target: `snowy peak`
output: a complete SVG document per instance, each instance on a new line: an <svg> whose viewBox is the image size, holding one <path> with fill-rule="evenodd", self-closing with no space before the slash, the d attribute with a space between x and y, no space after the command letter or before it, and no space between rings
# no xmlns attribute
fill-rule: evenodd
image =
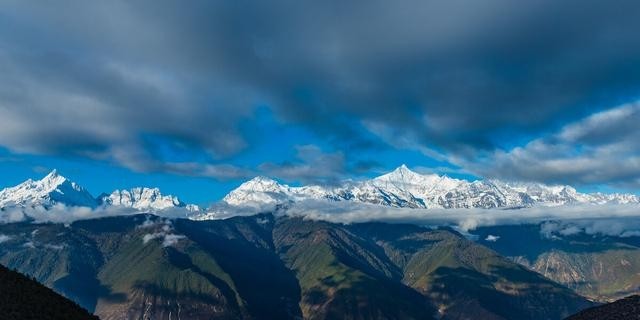
<svg viewBox="0 0 640 320"><path fill-rule="evenodd" d="M517 208L537 205L552 206L572 204L640 203L640 198L631 194L595 194L580 193L570 186L551 186L534 183L508 183L497 180L484 180L470 181L451 178L434 174L422 174L412 171L404 164L392 171L370 180L355 182L346 182L339 186L328 187L314 186L290 187L265 177L257 177L244 183L224 197L223 202L237 206L256 206L256 204L277 204L312 199L326 199L334 201L351 201L396 207L419 208L486 208Z"/></svg>
<svg viewBox="0 0 640 320"><path fill-rule="evenodd" d="M231 205L245 205L250 206L258 204L269 204L285 202L291 197L292 193L290 189L287 185L282 185L272 179L262 176L258 176L242 184L223 198L223 201Z"/></svg>
<svg viewBox="0 0 640 320"><path fill-rule="evenodd" d="M258 176L242 184L238 189L257 192L279 192L287 188L287 186L281 185L276 181L272 179L262 176Z"/></svg>
<svg viewBox="0 0 640 320"><path fill-rule="evenodd" d="M381 186L393 186L404 189L407 188L412 190L404 190L411 192L423 192L427 189L431 189L436 188L449 190L459 185L462 180L452 179L446 176L440 176L436 174L421 174L411 170L405 164L388 173L375 178L371 181L374 185Z"/></svg>
<svg viewBox="0 0 640 320"><path fill-rule="evenodd" d="M99 202L103 205L119 206L141 210L166 210L164 209L183 207L191 211L195 211L199 210L198 206L185 204L176 197L171 195L163 195L158 188L137 187L129 190L116 190L109 195L104 195L100 197Z"/></svg>
<svg viewBox="0 0 640 320"><path fill-rule="evenodd" d="M54 169L42 179L40 181L45 188L52 190L56 188L58 186L64 183L64 182L68 180L63 176L59 175L56 169Z"/></svg>
<svg viewBox="0 0 640 320"><path fill-rule="evenodd" d="M411 170L404 164L390 172L375 178L375 180L386 181L400 182L407 183L412 183L417 182L424 179L426 177L423 175L418 173Z"/></svg>
<svg viewBox="0 0 640 320"><path fill-rule="evenodd" d="M36 206L41 205L47 207L57 204L61 204L69 206L77 206L96 207L96 201L90 193L74 182L69 180L63 176L59 175L57 171L55 169L39 181L34 181L30 179L14 187L6 188L0 192L0 207L16 205L23 206Z"/></svg>
<svg viewBox="0 0 640 320"><path fill-rule="evenodd" d="M68 206L74 206L95 208L99 205L105 206L118 206L148 211L161 210L172 208L183 208L189 211L199 211L200 207L190 204L185 204L176 197L171 195L163 195L158 188L134 188L130 190L117 190L110 194L103 194L96 199L86 190L74 182L61 175L54 170L41 179L36 181L30 179L14 187L6 188L0 192L0 208L14 206L42 206L47 208L60 204Z"/></svg>

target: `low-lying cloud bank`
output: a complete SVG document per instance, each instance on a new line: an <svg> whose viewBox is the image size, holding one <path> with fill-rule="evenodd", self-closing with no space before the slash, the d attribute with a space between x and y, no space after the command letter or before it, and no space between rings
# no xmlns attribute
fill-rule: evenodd
<svg viewBox="0 0 640 320"><path fill-rule="evenodd" d="M285 208L275 209L278 214L303 217L316 220L322 220L339 223L354 223L375 221L393 223L407 223L430 226L452 226L463 232L471 231L480 227L503 225L538 224L542 222L541 233L548 235L557 234L566 236L582 232L589 234L600 234L614 236L640 236L640 205L628 204L586 205L570 205L551 207L540 206L515 209L420 209L398 208L351 202L314 201L310 200L291 204ZM216 213L207 215L207 218L222 219L238 215L249 215L262 211L270 211L267 207L235 208L225 206L216 208Z"/></svg>
<svg viewBox="0 0 640 320"><path fill-rule="evenodd" d="M112 206L93 208L85 207L67 206L59 204L49 207L38 206L30 207L7 207L0 209L0 223L8 223L26 221L32 221L36 223L52 222L55 223L70 223L74 221L114 216L132 215L143 213L148 213L148 211L142 211L132 208ZM152 212L153 214L168 218L187 218L190 212L184 208L170 208L164 210Z"/></svg>
<svg viewBox="0 0 640 320"><path fill-rule="evenodd" d="M551 207L540 206L515 209L420 209L398 208L376 205L343 201L308 200L281 206L266 206L238 207L221 204L216 205L210 209L208 213L192 213L182 208L164 210L151 213L166 218L189 218L197 220L216 219L224 219L236 216L248 216L263 212L273 212L277 215L285 215L345 224L376 221L391 223L408 223L429 226L452 226L466 233L480 227L503 225L541 224L541 234L549 236L555 235L566 236L583 232L589 234L598 234L614 236L640 236L640 205L634 204L582 205L570 205ZM0 223L7 223L29 220L37 222L69 223L77 220L144 213L135 209L120 207L102 207L95 209L83 207L67 207L63 205L57 205L52 207L4 208L0 211Z"/></svg>
<svg viewBox="0 0 640 320"><path fill-rule="evenodd" d="M605 217L597 219L581 219L570 221L547 221L541 224L540 229L540 233L544 236L548 238L564 237L584 233L590 235L600 235L626 237L640 237L640 219L637 217Z"/></svg>
<svg viewBox="0 0 640 320"><path fill-rule="evenodd" d="M571 205L552 207L539 206L527 208L511 209L419 209L397 208L347 202L308 201L294 204L286 210L287 215L304 216L311 219L318 219L342 223L352 223L374 221L380 221L394 223L409 223L425 225L454 225L464 230L472 230L478 227L487 226L538 223L546 221L563 221L577 223L584 221L604 221L612 219L618 221L628 221L640 220L640 205ZM628 225L635 227L640 227L640 221Z"/></svg>

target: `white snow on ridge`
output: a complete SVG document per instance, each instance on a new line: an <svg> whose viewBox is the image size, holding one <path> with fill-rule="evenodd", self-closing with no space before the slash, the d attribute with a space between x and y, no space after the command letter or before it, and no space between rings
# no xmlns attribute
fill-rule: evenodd
<svg viewBox="0 0 640 320"><path fill-rule="evenodd" d="M60 203L67 205L88 207L92 208L96 206L97 202L90 193L80 186L64 177L58 174L56 170L54 170L42 179L35 181L30 179L14 187L6 188L0 191L0 207L15 206L41 206L48 207Z"/></svg>
<svg viewBox="0 0 640 320"><path fill-rule="evenodd" d="M199 210L198 206L185 204L176 197L171 195L163 195L158 188L152 188L139 187L129 190L116 190L109 195L104 195L100 197L99 201L102 205L119 206L141 210L162 210L179 207L183 207L191 211L195 211Z"/></svg>
<svg viewBox="0 0 640 320"><path fill-rule="evenodd" d="M242 184L205 212L195 205L184 203L174 196L164 195L156 188L134 188L130 190L117 190L109 194L104 194L96 199L84 188L53 171L41 180L28 180L14 187L6 188L0 192L0 221L18 221L27 217L58 221L50 215L61 214L58 220L62 221L100 216L151 212L173 217L188 217L194 219L214 219L225 216L239 215L272 210L289 210L292 204L315 202L315 207L331 212L330 203L339 203L344 206L350 204L381 208L427 209L432 214L440 209L506 209L545 207L558 207L570 205L592 206L640 204L639 196L628 194L582 193L569 186L552 186L535 183L514 183L495 180L484 180L470 181L431 174L418 174L403 165L391 172L372 179L361 181L347 181L335 186L310 186L292 187L266 177L257 177Z"/></svg>
<svg viewBox="0 0 640 320"><path fill-rule="evenodd" d="M141 211L156 211L180 208L192 212L201 210L198 206L184 203L174 196L170 195L163 195L158 188L134 188L130 190L117 190L110 194L104 194L95 199L88 191L72 181L58 174L55 169L41 180L35 180L30 179L16 186L3 189L0 193L0 208L13 207L41 207L45 209L62 206L71 207L84 207L92 209L100 208L120 208L133 209Z"/></svg>
<svg viewBox="0 0 640 320"><path fill-rule="evenodd" d="M259 207L268 204L282 204L307 200L323 199L337 201L350 201L402 208L446 209L461 208L511 208L530 207L535 205L554 206L573 204L621 204L640 203L638 196L627 194L580 193L570 186L552 186L536 183L509 183L496 180L485 180L469 181L431 174L419 174L402 165L393 171L373 179L357 182L348 181L337 187L310 186L292 187L264 177L258 177L244 183L223 198L223 202L232 206Z"/></svg>

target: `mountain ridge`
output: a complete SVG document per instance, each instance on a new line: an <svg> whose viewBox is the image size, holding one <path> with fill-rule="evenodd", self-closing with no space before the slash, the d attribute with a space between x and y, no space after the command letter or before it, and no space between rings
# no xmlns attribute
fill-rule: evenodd
<svg viewBox="0 0 640 320"><path fill-rule="evenodd" d="M196 221L185 219L168 219L150 214L110 217L77 221L68 225L52 224L17 223L0 225L0 232L9 238L0 244L0 262L35 278L105 319L141 318L148 319L188 318L198 319L426 319L434 316L439 319L560 319L592 305L581 296L511 261L449 229L436 230L418 226L375 223L346 225L267 213L212 221Z"/></svg>
<svg viewBox="0 0 640 320"><path fill-rule="evenodd" d="M640 199L636 195L615 193L608 194L600 193L581 193L571 186L547 185L536 183L511 183L498 180L479 180L471 181L432 174L422 174L412 171L404 164L390 172L372 179L360 181L347 181L337 186L324 187L316 185L294 187L278 183L276 180L260 176L245 182L225 196L221 201L232 206L254 206L268 204L278 204L313 199L323 199L337 201L351 201L405 208L421 208L425 209L440 208L448 209L455 208L511 208L528 207L536 205L553 206L572 204L619 204L640 203Z"/></svg>
<svg viewBox="0 0 640 320"><path fill-rule="evenodd" d="M129 208L141 211L159 211L174 208L183 208L191 212L201 210L197 205L184 203L177 196L162 194L159 188L137 187L126 190L118 189L109 194L104 193L94 198L85 188L75 182L61 175L55 169L40 180L29 179L13 187L8 187L0 191L0 208L11 207L36 207L41 206L47 209L57 205L76 207L86 207L94 209L100 207L118 207Z"/></svg>
<svg viewBox="0 0 640 320"><path fill-rule="evenodd" d="M355 181L349 180L337 185L329 186L312 185L293 187L264 176L259 176L245 182L227 194L219 203L234 207L248 207L277 206L294 202L309 200L347 201L401 208L434 209L466 209L519 208L537 206L558 206L574 204L640 204L640 198L632 194L610 193L581 193L571 186L553 185L546 185L538 183L513 183L496 180L477 180L473 181L451 178L445 175L429 174L422 174L412 171L404 164L392 171L368 180ZM9 187L0 191L0 208L15 206L22 207L34 207L41 206L47 209L58 204L73 206L94 208L103 207L121 207L141 211L155 212L175 208L180 208L192 213L203 212L197 205L184 203L177 196L162 194L159 188L138 187L127 190L120 189L94 197L84 188L54 170L40 180L28 180L13 187Z"/></svg>
<svg viewBox="0 0 640 320"><path fill-rule="evenodd" d="M74 206L84 206L94 208L97 204L96 200L88 191L69 179L58 174L57 170L54 170L40 180L35 180L30 179L13 187L6 188L0 191L0 207L4 207L14 205L22 205L26 206L41 205L46 207L61 203Z"/></svg>
<svg viewBox="0 0 640 320"><path fill-rule="evenodd" d="M137 187L127 190L115 190L110 194L103 194L96 199L101 205L120 206L142 210L161 210L179 207L185 208L190 211L195 211L199 210L199 207L195 205L183 203L177 196L171 195L163 195L159 188Z"/></svg>
<svg viewBox="0 0 640 320"><path fill-rule="evenodd" d="M603 305L594 307L584 310L565 319L566 320L636 320L640 319L640 295L634 295Z"/></svg>
<svg viewBox="0 0 640 320"><path fill-rule="evenodd" d="M65 298L57 293L34 280L16 271L7 268L0 264L0 319L19 319L23 320L42 319L45 315L47 319L56 320L98 320L98 317L92 315L73 301Z"/></svg>

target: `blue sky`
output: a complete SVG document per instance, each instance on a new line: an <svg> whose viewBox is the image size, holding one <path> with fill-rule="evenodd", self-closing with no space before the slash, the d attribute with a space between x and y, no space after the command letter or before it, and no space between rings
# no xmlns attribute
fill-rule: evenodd
<svg viewBox="0 0 640 320"><path fill-rule="evenodd" d="M119 189L126 189L141 186L159 187L163 192L180 196L183 201L205 205L218 200L245 180L257 175L269 174L258 168L266 163L286 165L287 161L298 161L295 148L303 146L312 146L321 148L328 153L339 153L311 132L302 127L278 123L266 108L261 108L254 120L247 124L247 138L251 145L228 161L247 170L247 174L232 178L222 178L202 177L160 172L138 172L109 161L102 161L84 157L57 155L45 155L16 153L4 148L0 149L0 173L3 178L1 187L12 186L30 178L35 179L42 177L54 169L88 189L94 195ZM401 162L419 170L426 170L433 167L436 172L442 172L442 166L447 164L430 158L417 151L390 148L387 148L361 155L360 161L371 161L371 164L364 163L362 168L357 167L358 163L348 165L351 169L333 173L336 179L360 179L369 178L391 170ZM208 163L213 161L202 150L185 150L157 137L153 143L157 153L168 161L194 161L200 163ZM286 175L277 178L293 185L300 185L306 183L326 183L330 181L316 180ZM472 179L473 175L446 171L449 176Z"/></svg>
<svg viewBox="0 0 640 320"><path fill-rule="evenodd" d="M0 185L8 186L55 168L95 193L136 186L156 186L189 202L203 204L214 201L248 178L264 174L292 184L332 184L339 180L372 177L404 163L415 169L471 179L479 177L573 185L582 190L638 192L640 185L640 94L640 4L636 1L539 1L522 4L504 0L408 1L363 3L346 1L302 2L272 1L161 3L155 1L92 3L84 1L36 5L21 1L8 1L0 10Z"/></svg>

